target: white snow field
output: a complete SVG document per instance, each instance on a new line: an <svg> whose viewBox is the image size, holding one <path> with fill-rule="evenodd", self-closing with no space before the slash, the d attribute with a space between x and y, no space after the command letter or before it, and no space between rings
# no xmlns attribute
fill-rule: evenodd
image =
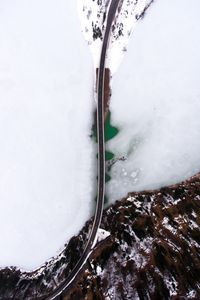
<svg viewBox="0 0 200 300"><path fill-rule="evenodd" d="M121 66L113 79L113 94L111 100L112 124L118 127L120 132L114 139L109 142L107 148L119 157L123 155L127 157L127 161L118 161L111 169L111 180L107 185L107 194L111 202L118 199L133 191L152 189L179 182L200 171L200 38L200 20L199 16L200 6L199 0L156 0L149 9L143 20L139 21L133 33L128 46L128 51Z"/></svg>
<svg viewBox="0 0 200 300"><path fill-rule="evenodd" d="M0 241L0 267L15 266L25 270L32 270L38 267L61 250L69 239L80 230L84 223L91 215L91 209L94 193L93 189L94 181L94 148L90 137L92 122L93 96L93 67L87 45L82 35L77 9L77 1L70 0L0 0L0 7Z"/></svg>

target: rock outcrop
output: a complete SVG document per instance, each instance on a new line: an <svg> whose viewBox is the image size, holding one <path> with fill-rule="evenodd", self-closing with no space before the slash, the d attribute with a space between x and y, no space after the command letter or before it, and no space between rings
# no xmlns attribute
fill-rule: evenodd
<svg viewBox="0 0 200 300"><path fill-rule="evenodd" d="M64 300L75 299L132 299L159 299L200 299L200 178L199 174L185 182L158 190L135 193L131 193L125 198L105 210L102 222L102 228L111 234L97 244L82 274L66 293ZM23 273L18 270L10 268L0 271L0 299L33 299L38 297L42 299L66 278L80 256L82 252L92 220L90 219L78 236L72 238L62 253L56 258L49 262L39 270L32 273Z"/></svg>

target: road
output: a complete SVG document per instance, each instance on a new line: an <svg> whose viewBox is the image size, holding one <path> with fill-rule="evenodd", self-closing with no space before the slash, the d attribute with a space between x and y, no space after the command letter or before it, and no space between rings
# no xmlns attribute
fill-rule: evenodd
<svg viewBox="0 0 200 300"><path fill-rule="evenodd" d="M91 253L93 245L96 239L97 233L101 223L102 216L104 205L105 183L105 149L104 126L104 90L105 68L106 55L112 26L116 15L119 4L122 0L112 0L108 11L106 29L104 35L100 59L98 80L97 87L97 93L98 97L97 106L97 127L98 149L98 188L96 209L92 228L85 248L83 253L81 257L69 275L68 278L49 295L44 296L36 299L47 300L62 299L62 296L67 289L70 285L78 276L82 272L84 268L88 258Z"/></svg>

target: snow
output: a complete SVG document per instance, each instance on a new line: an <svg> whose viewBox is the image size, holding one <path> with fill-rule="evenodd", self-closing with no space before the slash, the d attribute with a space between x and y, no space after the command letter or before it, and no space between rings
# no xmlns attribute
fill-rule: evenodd
<svg viewBox="0 0 200 300"><path fill-rule="evenodd" d="M97 243L103 241L105 239L109 236L110 236L110 232L107 231L101 228L99 228L97 234Z"/></svg>
<svg viewBox="0 0 200 300"><path fill-rule="evenodd" d="M117 70L126 52L126 47L130 38L130 34L134 29L138 21L136 16L140 16L144 10L146 6L151 4L152 0L141 0L137 1L133 0L124 0L118 11L117 16L112 27L112 31L110 37L110 41L108 50L106 63L106 67L110 69L112 75L117 71ZM105 12L109 11L109 6L112 0L104 0L100 1L96 0L78 0L78 9L80 17L82 28L83 33L88 44L93 58L94 67L95 69L99 67L99 61L101 50L103 35L105 31L106 23L107 20L105 16ZM94 37L94 29L99 30L99 35Z"/></svg>
<svg viewBox="0 0 200 300"><path fill-rule="evenodd" d="M193 210L191 214L194 218L197 218L197 215L195 211Z"/></svg>
<svg viewBox="0 0 200 300"><path fill-rule="evenodd" d="M69 239L80 230L84 223L91 215L91 209L93 197L95 151L90 137L92 122L93 96L93 71L92 60L82 34L77 11L77 3L73 0L64 1L42 0L0 0L0 7L0 234L1 238L0 257L0 267L13 265L26 270L32 270L40 266L47 260L58 253Z"/></svg>
<svg viewBox="0 0 200 300"><path fill-rule="evenodd" d="M128 46L128 50L120 67L113 79L111 106L111 121L113 126L117 126L121 132L107 144L107 150L112 151L116 157L125 156L126 160L117 162L112 166L110 175L112 179L107 183L107 195L111 202L125 196L128 192L158 188L182 181L200 171L200 87L199 83L200 67L200 22L198 14L200 4L198 0L174 0L162 1L156 0L149 8L143 19L139 22L132 35Z"/></svg>
<svg viewBox="0 0 200 300"><path fill-rule="evenodd" d="M101 228L98 228L96 236L92 246L92 250L95 246L96 247L97 244L105 239L109 236L110 236L110 232L107 231Z"/></svg>
<svg viewBox="0 0 200 300"><path fill-rule="evenodd" d="M190 223L190 228L193 229L198 229L199 227L197 224L197 223L190 219L189 221L188 219L189 225Z"/></svg>
<svg viewBox="0 0 200 300"><path fill-rule="evenodd" d="M169 275L165 275L164 280L164 281L166 285L168 290L169 290L170 296L170 297L178 295L177 294L177 292L178 284L175 278Z"/></svg>
<svg viewBox="0 0 200 300"><path fill-rule="evenodd" d="M121 250L125 253L128 253L128 260L133 260L135 264L138 269L143 268L144 268L147 263L149 263L149 256L148 256L152 249L153 241L154 240L150 237L148 237L143 241L142 241L138 238L137 237L133 231L132 232L132 237L134 234L136 240L134 246L135 247L132 247L130 252L127 252L130 248L127 243L128 242L123 242L120 246ZM127 260L125 260L122 258L120 263L122 264L120 265L126 266L127 262ZM145 254L144 255L140 255L142 250Z"/></svg>
<svg viewBox="0 0 200 300"><path fill-rule="evenodd" d="M197 292L194 290L190 290L187 294L188 299L193 298L191 299L195 299L196 296L197 298Z"/></svg>
<svg viewBox="0 0 200 300"><path fill-rule="evenodd" d="M102 268L99 266L97 266L96 270L97 276L100 276L102 273Z"/></svg>
<svg viewBox="0 0 200 300"><path fill-rule="evenodd" d="M168 217L164 217L162 222L163 226L167 229L172 233L175 235L177 234L177 230L175 229L174 228L174 227L169 224L169 220L170 221Z"/></svg>

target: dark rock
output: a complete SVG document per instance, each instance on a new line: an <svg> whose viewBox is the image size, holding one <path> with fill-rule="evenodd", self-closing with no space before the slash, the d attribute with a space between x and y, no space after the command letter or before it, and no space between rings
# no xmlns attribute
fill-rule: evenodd
<svg viewBox="0 0 200 300"><path fill-rule="evenodd" d="M157 300L164 299L200 299L200 232L199 228L200 222L200 176L196 175L184 183L162 189L158 191L150 191L138 193L132 193L126 198L118 202L112 206L105 212L103 217L102 228L111 232L112 244L109 244L109 249L106 251L108 240L103 241L104 247L104 252L108 254L95 255L92 259L93 270L89 275L92 279L92 284L95 284L101 293L103 299L132 299L153 299ZM73 288L73 294L79 284L85 286L84 277ZM89 299L86 294L82 295L79 299ZM70 293L66 299L70 299ZM94 294L92 299L96 299ZM97 277L100 280L96 282ZM89 290L91 286L87 286Z"/></svg>
<svg viewBox="0 0 200 300"><path fill-rule="evenodd" d="M110 232L110 236L98 243L93 252L82 274L66 293L65 300L72 299L132 299L159 299L200 299L200 175L198 174L187 181L170 187L163 188L157 191L150 191L135 193L130 193L127 197L116 203L103 212L102 229ZM91 218L86 224L78 236L72 238L61 254L56 258L49 262L39 270L31 273L23 273L14 268L7 268L0 271L0 299L44 299L58 285L65 280L82 253L92 221Z"/></svg>

